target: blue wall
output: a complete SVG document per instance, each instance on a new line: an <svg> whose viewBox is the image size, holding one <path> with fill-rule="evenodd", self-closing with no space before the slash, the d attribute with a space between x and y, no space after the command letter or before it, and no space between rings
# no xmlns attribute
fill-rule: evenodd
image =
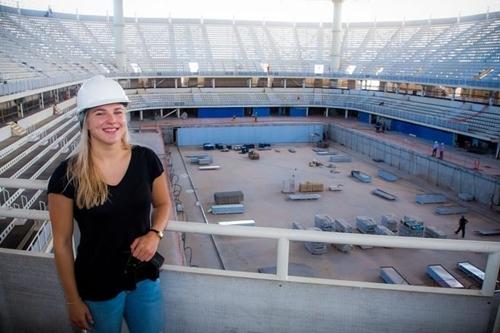
<svg viewBox="0 0 500 333"><path fill-rule="evenodd" d="M270 116L270 108L268 107L254 107L253 110L253 112L257 112L258 116L259 117L263 117Z"/></svg>
<svg viewBox="0 0 500 333"><path fill-rule="evenodd" d="M369 116L371 116L367 113L362 112L358 112L358 119L360 122L369 123Z"/></svg>
<svg viewBox="0 0 500 333"><path fill-rule="evenodd" d="M242 117L244 116L244 108L243 108L237 107L239 108L199 108L198 111L198 118L229 118L233 116Z"/></svg>
<svg viewBox="0 0 500 333"><path fill-rule="evenodd" d="M307 109L303 107L290 107L289 111L289 115L293 117L305 117L307 113Z"/></svg>
<svg viewBox="0 0 500 333"><path fill-rule="evenodd" d="M320 136L314 136L315 141L322 137L323 133L323 124L298 124L296 125L249 125L227 126L199 127L191 127L179 128L177 131L177 142L179 146L200 145L208 142L226 144L261 143L298 143L302 142L306 143L312 141L311 133L316 133Z"/></svg>
<svg viewBox="0 0 500 333"><path fill-rule="evenodd" d="M429 128L396 120L391 120L391 130L399 131L403 133L413 134L420 138L427 139L433 141L443 142L447 145L452 145L454 136L452 133L445 132L437 129Z"/></svg>

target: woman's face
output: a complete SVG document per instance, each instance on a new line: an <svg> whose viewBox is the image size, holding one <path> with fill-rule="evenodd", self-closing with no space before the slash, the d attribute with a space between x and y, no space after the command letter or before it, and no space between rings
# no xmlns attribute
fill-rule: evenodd
<svg viewBox="0 0 500 333"><path fill-rule="evenodd" d="M86 121L86 125L92 142L99 142L108 145L112 145L120 143L126 132L127 128L125 113L125 107L121 104L116 103L112 104L109 104L96 107L88 111Z"/></svg>

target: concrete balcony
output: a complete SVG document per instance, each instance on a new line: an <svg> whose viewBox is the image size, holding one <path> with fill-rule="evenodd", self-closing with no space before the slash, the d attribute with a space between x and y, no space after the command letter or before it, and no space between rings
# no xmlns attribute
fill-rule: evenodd
<svg viewBox="0 0 500 333"><path fill-rule="evenodd" d="M499 332L498 298L494 291L500 260L500 244L492 242L424 239L405 237L333 233L253 227L236 227L184 222L170 222L168 230L173 231L272 239L277 240L277 275L165 265L161 274L163 294L165 300L166 332L403 332ZM288 276L289 241L308 241L452 251L471 251L489 254L482 289L477 290L382 284L378 283ZM67 332L71 330L67 317L63 295L57 276L52 255L0 249L0 332ZM0 216L22 215L47 219L47 211L24 211L13 209L0 209Z"/></svg>

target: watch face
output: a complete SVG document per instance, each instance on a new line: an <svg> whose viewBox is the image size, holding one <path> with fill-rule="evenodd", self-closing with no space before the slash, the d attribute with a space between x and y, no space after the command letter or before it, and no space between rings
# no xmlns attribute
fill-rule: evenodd
<svg viewBox="0 0 500 333"><path fill-rule="evenodd" d="M162 238L163 238L164 234L163 231L160 230L158 233L159 237Z"/></svg>

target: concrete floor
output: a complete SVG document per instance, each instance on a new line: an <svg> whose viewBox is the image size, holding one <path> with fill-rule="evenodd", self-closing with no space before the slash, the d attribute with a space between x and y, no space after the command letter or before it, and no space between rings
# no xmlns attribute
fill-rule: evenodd
<svg viewBox="0 0 500 333"><path fill-rule="evenodd" d="M246 212L242 214L220 215L206 214L209 223L232 220L253 219L259 227L291 228L293 220L299 222L306 227L314 226L314 214L327 214L333 217L343 217L355 228L355 216L362 215L373 217L378 224L382 215L391 213L398 216L409 215L420 217L426 225L436 226L451 238L458 238L453 232L457 227L459 215L440 216L433 212L438 205L420 205L415 202L415 195L426 193L444 193L449 199L456 196L401 173L385 164L376 163L363 156L347 152L353 156L353 163L336 163L336 173L331 173L328 167L309 167L308 163L313 159L325 162L328 157L315 155L310 144L293 145L297 152L292 154L288 150L291 146L273 146L271 151L259 151L261 158L254 161L234 151L225 152L209 151L214 160L213 165L220 165L221 169L213 171L201 171L186 159L186 165L199 197L199 201L206 212L213 203L213 192L237 190L243 191ZM330 246L325 255L311 255L300 242L292 242L290 249L290 264L303 264L311 268L315 277L381 282L378 267L390 265L396 267L413 285L435 285L425 274L426 265L441 263L467 287L477 288L473 281L463 276L456 268L457 261L467 260L484 270L487 256L480 254L421 250L374 248L364 250L356 246L351 253L343 253ZM276 261L276 245L275 241L225 237L214 237L226 270L256 271L260 267L274 266ZM282 180L290 177L295 168L297 182L310 181L320 182L326 185L343 184L343 192L322 192L320 200L296 202L286 200L286 195L281 193ZM183 189L181 197L186 213L185 220L203 222L203 217L176 148L171 147L175 169ZM499 227L495 215L479 204L471 204L469 208L466 239L500 241L500 236L482 238L473 232L478 229ZM192 265L204 267L220 267L213 245L208 236L188 235L186 245L192 249ZM372 176L372 184L360 183L349 176L352 169L358 169ZM369 193L377 187L399 196L396 202L384 200ZM376 176L380 167L401 177L396 183L389 183ZM199 147L182 148L182 155L203 152ZM333 150L344 151L344 147L332 145Z"/></svg>

